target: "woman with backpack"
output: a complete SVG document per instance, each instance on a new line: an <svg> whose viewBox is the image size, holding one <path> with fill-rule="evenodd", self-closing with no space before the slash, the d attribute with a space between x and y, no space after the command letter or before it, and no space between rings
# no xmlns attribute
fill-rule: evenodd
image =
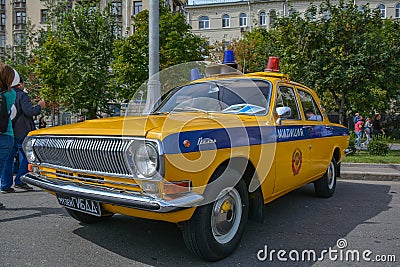
<svg viewBox="0 0 400 267"><path fill-rule="evenodd" d="M11 88L17 75L18 77L16 83L19 81L19 76L15 70L8 65L0 63L0 95L1 93L0 104L1 119L0 123L2 127L0 135L0 173L2 173L4 168L5 162L9 156L14 144L14 138L12 124L11 120L9 116L11 108L15 101L16 96L16 92L13 90ZM4 206L0 201L0 207L4 207ZM3 113L6 112L7 116Z"/></svg>

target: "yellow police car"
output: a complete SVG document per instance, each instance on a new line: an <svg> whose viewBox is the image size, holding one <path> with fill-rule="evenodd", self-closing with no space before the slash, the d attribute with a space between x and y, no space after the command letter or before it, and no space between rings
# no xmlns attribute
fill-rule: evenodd
<svg viewBox="0 0 400 267"><path fill-rule="evenodd" d="M349 132L345 127L330 122L315 92L305 86L291 81L287 75L278 72L277 58L271 58L266 71L244 75L236 71L227 71L228 65L235 65L232 59L226 60L225 65L209 66L206 70L207 76L169 90L146 116L132 116L100 119L34 131L25 139L25 151L30 164L30 172L23 177L24 181L52 193L72 217L84 223L99 222L117 213L144 218L178 223L182 230L186 246L198 256L209 261L219 260L231 254L239 244L248 219L264 221L264 205L285 194L308 183L314 183L316 194L321 197L329 197L333 195L342 160L349 141Z"/></svg>

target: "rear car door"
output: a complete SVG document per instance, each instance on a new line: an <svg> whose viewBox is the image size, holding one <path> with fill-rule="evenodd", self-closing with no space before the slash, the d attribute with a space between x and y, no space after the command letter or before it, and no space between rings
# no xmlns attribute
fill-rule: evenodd
<svg viewBox="0 0 400 267"><path fill-rule="evenodd" d="M332 156L332 150L331 139L325 137L332 136L332 129L329 125L329 121L325 115L321 112L321 108L310 90L305 89L307 88L298 87L298 93L303 113L305 134L308 138L308 143L311 154L312 173L310 174L310 178L318 176L324 173Z"/></svg>

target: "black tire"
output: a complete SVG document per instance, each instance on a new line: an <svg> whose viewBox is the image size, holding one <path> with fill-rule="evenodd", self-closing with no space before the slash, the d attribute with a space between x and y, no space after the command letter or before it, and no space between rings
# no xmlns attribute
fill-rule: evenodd
<svg viewBox="0 0 400 267"><path fill-rule="evenodd" d="M333 158L328 166L326 173L321 177L321 178L314 182L314 186L315 192L318 197L328 198L332 196L334 194L336 186L336 182L338 175L338 171L337 164L335 158Z"/></svg>
<svg viewBox="0 0 400 267"><path fill-rule="evenodd" d="M115 214L110 213L99 217L100 216L96 216L88 214L78 211L67 208L65 208L69 215L73 218L85 224L92 224L100 222L110 218Z"/></svg>
<svg viewBox="0 0 400 267"><path fill-rule="evenodd" d="M187 247L196 255L208 261L218 261L230 255L238 246L247 223L249 210L249 203L247 189L245 182L241 179L235 187L226 192L222 191L220 197L212 203L198 207L190 220L181 224L184 240ZM226 217L225 221L222 220Z"/></svg>

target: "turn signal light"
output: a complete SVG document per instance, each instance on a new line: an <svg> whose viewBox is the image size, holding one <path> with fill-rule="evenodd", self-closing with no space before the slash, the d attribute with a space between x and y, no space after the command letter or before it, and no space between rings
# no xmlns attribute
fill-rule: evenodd
<svg viewBox="0 0 400 267"><path fill-rule="evenodd" d="M191 181L179 181L177 182L168 182L164 183L163 190L164 194L167 195L172 195L184 193L187 193L191 191Z"/></svg>
<svg viewBox="0 0 400 267"><path fill-rule="evenodd" d="M31 172L33 171L33 165L32 164L28 164L28 171Z"/></svg>

